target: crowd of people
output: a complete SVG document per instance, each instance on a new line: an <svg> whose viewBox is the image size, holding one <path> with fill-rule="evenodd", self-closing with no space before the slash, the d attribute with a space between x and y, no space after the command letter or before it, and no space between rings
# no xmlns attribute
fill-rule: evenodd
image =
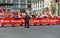
<svg viewBox="0 0 60 38"><path fill-rule="evenodd" d="M26 16L26 13L15 12L5 11L0 11L0 18L24 18L22 17Z"/></svg>
<svg viewBox="0 0 60 38"><path fill-rule="evenodd" d="M28 13L15 12L11 12L10 10L3 10L1 6L0 7L0 18L25 18L25 28L29 28L29 19L32 18L42 18L51 17L49 18L54 17L58 17L56 16L51 16L49 13L49 9L47 7L45 11L44 9L44 13L43 11L42 14L38 16L32 15L28 15Z"/></svg>
<svg viewBox="0 0 60 38"><path fill-rule="evenodd" d="M16 12L12 12L9 10L3 10L1 6L0 7L0 18L7 18L5 17L10 18L26 18L24 17L28 14L26 13ZM36 18L40 18L49 17L51 18L52 17L57 17L59 16L55 16L49 13L49 11L50 13L49 8L47 8L40 14L42 15L37 16L33 15L29 15L31 19L32 17Z"/></svg>

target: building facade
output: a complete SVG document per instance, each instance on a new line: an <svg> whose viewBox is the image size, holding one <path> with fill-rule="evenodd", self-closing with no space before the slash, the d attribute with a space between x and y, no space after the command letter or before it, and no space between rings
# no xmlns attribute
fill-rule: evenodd
<svg viewBox="0 0 60 38"><path fill-rule="evenodd" d="M45 9L46 8L48 7L50 12L48 12L52 15L51 7L52 9L51 5L54 5L54 8L56 4L56 11L54 12L56 12L55 16L58 16L58 2L55 1L57 0L36 0L38 1L33 0L32 3L32 12L37 12L35 13L41 14Z"/></svg>
<svg viewBox="0 0 60 38"><path fill-rule="evenodd" d="M27 12L31 11L31 0L0 0L0 3L3 8L3 9L7 10L10 9L10 11L17 11L21 12L25 12L29 11Z"/></svg>
<svg viewBox="0 0 60 38"><path fill-rule="evenodd" d="M60 17L60 0L59 1L58 6L58 11Z"/></svg>
<svg viewBox="0 0 60 38"><path fill-rule="evenodd" d="M35 14L39 15L41 12L42 14L42 12L44 8L44 0L39 0L37 1L33 0L32 3L31 7L32 5L32 10L33 14Z"/></svg>

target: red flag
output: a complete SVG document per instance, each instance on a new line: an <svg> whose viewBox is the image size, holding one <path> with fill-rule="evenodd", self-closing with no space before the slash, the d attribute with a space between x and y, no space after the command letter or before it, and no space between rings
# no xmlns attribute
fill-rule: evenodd
<svg viewBox="0 0 60 38"><path fill-rule="evenodd" d="M55 0L56 4L58 1L59 0Z"/></svg>

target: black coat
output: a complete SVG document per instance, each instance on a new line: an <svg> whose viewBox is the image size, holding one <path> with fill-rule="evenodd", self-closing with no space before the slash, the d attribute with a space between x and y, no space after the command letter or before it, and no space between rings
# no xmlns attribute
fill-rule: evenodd
<svg viewBox="0 0 60 38"><path fill-rule="evenodd" d="M30 17L31 16L27 15L25 17L25 22L28 23L30 19Z"/></svg>

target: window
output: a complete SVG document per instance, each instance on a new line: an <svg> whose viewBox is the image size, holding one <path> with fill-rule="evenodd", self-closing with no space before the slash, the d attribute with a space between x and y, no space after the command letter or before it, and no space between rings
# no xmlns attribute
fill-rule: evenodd
<svg viewBox="0 0 60 38"><path fill-rule="evenodd" d="M13 0L13 3L18 3L18 0Z"/></svg>
<svg viewBox="0 0 60 38"><path fill-rule="evenodd" d="M59 10L60 8L60 1L59 3Z"/></svg>
<svg viewBox="0 0 60 38"><path fill-rule="evenodd" d="M26 2L26 0L20 0L20 2Z"/></svg>
<svg viewBox="0 0 60 38"><path fill-rule="evenodd" d="M18 8L18 5L13 5L13 8Z"/></svg>
<svg viewBox="0 0 60 38"><path fill-rule="evenodd" d="M26 2L26 0L20 0L21 5L22 4L25 4Z"/></svg>
<svg viewBox="0 0 60 38"><path fill-rule="evenodd" d="M13 0L13 2L18 2L18 0Z"/></svg>
<svg viewBox="0 0 60 38"><path fill-rule="evenodd" d="M10 3L11 1L12 0L7 0L7 3Z"/></svg>
<svg viewBox="0 0 60 38"><path fill-rule="evenodd" d="M0 0L0 4L1 2L3 0Z"/></svg>
<svg viewBox="0 0 60 38"><path fill-rule="evenodd" d="M6 0L2 0L2 3L6 3Z"/></svg>
<svg viewBox="0 0 60 38"><path fill-rule="evenodd" d="M31 5L29 3L28 8L31 8Z"/></svg>
<svg viewBox="0 0 60 38"><path fill-rule="evenodd" d="M20 9L20 12L26 12L26 10L24 9Z"/></svg>
<svg viewBox="0 0 60 38"><path fill-rule="evenodd" d="M22 8L26 8L26 5L22 4L21 7Z"/></svg>
<svg viewBox="0 0 60 38"><path fill-rule="evenodd" d="M27 0L28 3L31 3L31 0Z"/></svg>

